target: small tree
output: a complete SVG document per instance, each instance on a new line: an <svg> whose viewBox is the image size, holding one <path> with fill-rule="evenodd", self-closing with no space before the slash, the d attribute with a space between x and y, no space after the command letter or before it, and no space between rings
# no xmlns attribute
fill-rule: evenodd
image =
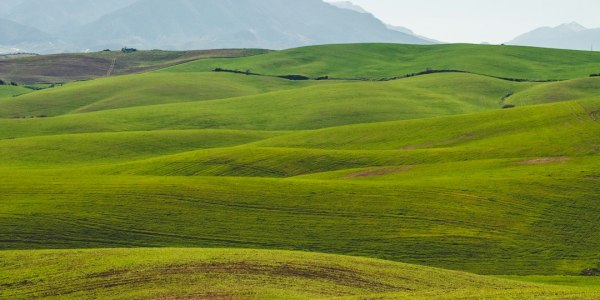
<svg viewBox="0 0 600 300"><path fill-rule="evenodd" d="M120 50L124 53L132 53L137 51L137 49L133 48L124 47Z"/></svg>

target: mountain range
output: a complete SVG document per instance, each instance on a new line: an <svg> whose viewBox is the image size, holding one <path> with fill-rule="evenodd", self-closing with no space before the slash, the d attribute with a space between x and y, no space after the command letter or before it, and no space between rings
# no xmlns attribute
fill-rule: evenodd
<svg viewBox="0 0 600 300"><path fill-rule="evenodd" d="M0 39L0 46L44 53L110 49L117 49L124 46L146 49L158 49L173 50L221 48L257 48L280 49L319 44L373 42L383 42L417 44L432 44L431 40L414 35L409 31L392 29L370 14L329 4L320 0L153 0L19 0L3 4L1 16L9 26L1 24L4 32ZM15 41L14 37L24 37Z"/></svg>
<svg viewBox="0 0 600 300"><path fill-rule="evenodd" d="M507 43L511 45L532 46L550 48L581 50L587 50L594 49L594 45L598 49L600 49L600 28L593 29L589 29L575 22L564 24L555 27L541 27L518 37Z"/></svg>
<svg viewBox="0 0 600 300"><path fill-rule="evenodd" d="M417 34L407 27L388 24L386 24L386 27L391 30L396 31L413 36L415 36L426 41L431 44L438 44L442 42L429 38L422 36ZM367 10L349 1L338 1L336 2L330 2L330 4L343 9L346 9L365 14L371 14Z"/></svg>
<svg viewBox="0 0 600 300"><path fill-rule="evenodd" d="M39 30L32 27L27 26L8 20L4 19L0 19L0 27L3 30L0 30L0 40L8 45L12 45L17 44L26 43L30 41L46 41L51 38L48 34L44 33Z"/></svg>
<svg viewBox="0 0 600 300"><path fill-rule="evenodd" d="M119 49L126 46L143 49L186 50L194 49L247 48L281 49L320 44L375 42L413 44L434 44L442 42L418 35L406 27L385 24L363 8L349 1L329 2L317 0L116 0L14 0L0 2L0 53L21 52L50 53L96 51L107 49ZM515 45L582 50L600 49L600 29L589 29L577 23L571 23L553 27L542 27L517 37L506 44Z"/></svg>
<svg viewBox="0 0 600 300"><path fill-rule="evenodd" d="M346 9L361 13L369 13L368 11L364 9L360 6L355 4L350 1L337 1L333 2L330 2L330 4L340 8Z"/></svg>

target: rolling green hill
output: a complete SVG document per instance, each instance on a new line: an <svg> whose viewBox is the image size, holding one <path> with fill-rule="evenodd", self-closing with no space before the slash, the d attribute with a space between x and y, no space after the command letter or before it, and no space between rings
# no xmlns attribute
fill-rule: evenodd
<svg viewBox="0 0 600 300"><path fill-rule="evenodd" d="M311 82L297 82L274 78L239 76L228 74L190 73L167 74L147 73L149 74L133 75L107 78L83 82L77 82L0 102L0 117L10 118L43 115L52 116L70 113L89 112L101 110L172 103L210 100L262 93L277 90L282 90L311 85Z"/></svg>
<svg viewBox="0 0 600 300"><path fill-rule="evenodd" d="M28 164L35 168L40 168L44 165L57 166L65 164L73 165L75 164L106 163L132 160L164 154L175 153L182 151L233 146L271 137L278 134L267 132L223 130L183 130L181 131L157 131L101 133L44 136L27 138L0 140L0 154L3 158L2 164L15 164L21 167Z"/></svg>
<svg viewBox="0 0 600 300"><path fill-rule="evenodd" d="M576 274L596 263L596 229L597 203L588 201L598 192L598 159L600 128L577 101L456 116L351 126L302 132L265 133L214 131L189 131L68 135L5 140L1 145L8 149L3 155L2 173L10 174L0 192L11 196L3 204L3 213L10 216L0 226L5 237L4 249L144 246L237 247L292 249L362 255L488 274ZM190 151L192 147L214 149ZM599 102L587 101L590 108ZM205 176L230 176L225 179Z"/></svg>
<svg viewBox="0 0 600 300"><path fill-rule="evenodd" d="M11 88L0 101L0 275L0 293L0 298L96 298L125 299L228 298L462 299L593 299L598 295L600 282L589 276L600 273L600 201L600 113L599 80L587 76L600 66L595 53L516 47L463 45L417 46L372 44L307 47L243 58L199 60L159 71L78 82L14 97L22 88ZM559 82L518 82L469 73L438 73L387 81L327 80L292 81L274 77L208 72L215 66L244 69L272 75L291 74L340 77L387 77L430 68L452 68L495 76L536 79L565 78Z"/></svg>
<svg viewBox="0 0 600 300"><path fill-rule="evenodd" d="M494 76L534 80L585 78L600 71L600 52L573 51L538 48L505 46L469 45L462 44L425 46L419 45L376 44L358 44L356 45L333 45L306 47L271 53L252 57L222 60L217 59L193 62L165 69L169 72L195 71L204 72L218 68L244 70L250 70L256 73L274 75L296 74L314 77L325 76L336 78L368 78L375 79L399 76L431 69L436 70L458 70Z"/></svg>
<svg viewBox="0 0 600 300"><path fill-rule="evenodd" d="M600 150L600 127L589 117L587 112L577 102L566 102L552 105L536 106L512 110L457 116L351 126L288 134L244 147L188 152L171 156L152 159L127 165L125 170L136 170L135 174L172 175L212 175L286 177L346 168L373 166L400 165L500 158L584 156L598 154Z"/></svg>
<svg viewBox="0 0 600 300"><path fill-rule="evenodd" d="M510 296L514 299L529 299L535 297L543 297L549 299L563 299L567 298L592 299L598 290L594 288L573 287L533 284L404 264L370 259L295 252L221 249L140 249L133 250L106 249L79 251L33 251L0 253L6 269L11 271L8 276L0 279L0 285L11 288L0 290L0 296L8 298L40 297L58 299L87 298L140 299L239 299L359 299L369 298L386 299L480 299L484 297L503 297ZM36 272L43 267L47 272L45 276L33 279L27 275Z"/></svg>
<svg viewBox="0 0 600 300"><path fill-rule="evenodd" d="M516 94L506 99L506 102L517 105L527 105L552 102L567 101L594 97L600 95L600 79L598 76L593 78L589 78L577 79L560 82L547 83L538 85L535 87Z"/></svg>
<svg viewBox="0 0 600 300"><path fill-rule="evenodd" d="M207 128L250 130L287 130L314 129L351 124L422 118L498 109L501 101L507 94L529 88L531 83L516 83L469 74L436 74L389 82L326 82L318 83L287 81L280 79L204 73L193 75L185 73L181 75L181 87L197 78L211 78L206 85L202 84L186 89L170 89L174 84L165 84L165 91L158 93L144 85L146 78L161 80L166 77L154 74L124 78L108 79L88 83L67 85L63 87L22 96L0 105L0 115L11 116L50 115L71 112L55 118L23 120L0 119L0 137L9 138L36 135L134 130L192 129ZM259 93L252 85L259 85L263 89L282 89L275 92L210 101L198 102L203 98L218 98L237 93ZM116 87L113 97L104 83L111 80L138 81L130 88L123 84L124 92ZM85 113L76 112L122 106L134 107ZM177 101L187 102L166 105L134 106ZM77 95L82 90L90 93L86 95L88 101ZM312 85L298 90L291 88Z"/></svg>
<svg viewBox="0 0 600 300"><path fill-rule="evenodd" d="M4 85L0 85L0 101L4 101L5 99L24 94L31 92L31 90L24 87L18 86Z"/></svg>

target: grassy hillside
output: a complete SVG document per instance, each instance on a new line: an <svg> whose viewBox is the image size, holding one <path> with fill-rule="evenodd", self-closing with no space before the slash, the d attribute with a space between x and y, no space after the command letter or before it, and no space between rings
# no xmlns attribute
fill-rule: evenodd
<svg viewBox="0 0 600 300"><path fill-rule="evenodd" d="M523 156L528 152L534 154L542 152L559 154L561 150L583 153L587 153L599 143L598 126L589 116L589 112L578 102L563 102L554 104L531 106L506 110L497 110L474 114L371 124L362 124L296 133L259 143L260 146L280 147L358 150L395 150L408 151L418 149L446 150L459 147L482 154L498 150ZM588 103L600 103L599 101L590 101Z"/></svg>
<svg viewBox="0 0 600 300"><path fill-rule="evenodd" d="M124 169L137 174L168 175L212 175L286 177L340 169L372 166L405 165L454 161L501 158L583 156L598 154L600 150L600 128L577 102L553 104L512 110L459 116L363 125L357 125L281 135L249 146L226 149L195 151L128 164Z"/></svg>
<svg viewBox="0 0 600 300"><path fill-rule="evenodd" d="M33 91L24 87L18 86L4 85L0 85L0 101L3 101L4 99L28 93Z"/></svg>
<svg viewBox="0 0 600 300"><path fill-rule="evenodd" d="M0 154L3 158L1 165L11 164L23 167L27 164L33 168L40 168L44 166L58 166L65 165L120 162L186 151L209 148L229 147L275 136L276 133L249 131L215 130L186 130L184 131L160 131L100 133L44 136L18 139L0 140Z"/></svg>
<svg viewBox="0 0 600 300"><path fill-rule="evenodd" d="M530 83L516 83L467 74L437 74L389 82L341 82L321 83L301 89L290 88L310 84L260 77L199 73L193 75L179 74L182 86L197 78L208 78L207 85L201 84L184 89L172 88L174 84L157 85L165 90L158 93L142 84L148 79L162 80L163 75L149 74L138 80L140 75L128 78L109 79L82 84L71 84L61 88L26 95L0 106L0 111L9 116L21 115L56 114L72 109L71 114L54 118L22 120L0 119L0 138L28 136L34 135L135 130L193 129L208 128L251 130L287 130L314 129L351 124L412 119L499 109L501 100L509 93L529 88ZM249 96L199 102L192 100L213 97L223 97L236 93L235 86L240 89L239 93L258 93L258 89L280 88L285 90ZM178 101L190 102L156 106L143 106L81 114L74 112L121 106L128 106ZM106 80L117 80L130 79L138 84L111 92L104 84ZM77 96L81 89L91 92L84 97ZM192 94L199 98L189 98Z"/></svg>
<svg viewBox="0 0 600 300"><path fill-rule="evenodd" d="M270 53L253 57L223 60L219 59L192 62L166 69L170 72L208 71L219 67L227 69L248 70L257 73L275 75L298 74L314 77L325 76L336 78L381 78L399 76L431 69L436 70L459 70L495 76L535 80L554 79L568 79L588 76L600 72L600 53L596 52L575 51L511 46L465 45L461 44L428 46L387 44L359 44L357 45L332 45L308 47Z"/></svg>
<svg viewBox="0 0 600 300"><path fill-rule="evenodd" d="M225 98L262 93L275 90L282 90L312 85L310 82L298 82L265 77L239 76L228 74L192 73L164 74L149 73L145 74L106 78L92 81L72 83L63 86L45 90L0 102L0 117L8 118L45 115L52 116L70 113L87 112L110 109L171 103L199 101Z"/></svg>
<svg viewBox="0 0 600 300"><path fill-rule="evenodd" d="M9 174L0 191L9 197L3 201L0 212L8 216L0 224L4 249L164 246L189 247L242 247L315 251L368 256L488 274L576 274L595 265L600 258L594 251L600 238L597 227L598 203L590 201L598 193L600 126L577 101L457 116L349 126L312 131L271 133L216 131L190 131L88 134L26 138L2 141L2 173ZM597 107L598 101L586 101L587 107ZM230 176L225 179L205 176Z"/></svg>
<svg viewBox="0 0 600 300"><path fill-rule="evenodd" d="M599 293L597 280L579 275L598 273L600 238L600 105L598 80L586 77L599 65L596 53L514 47L460 45L412 46L375 44L308 47L230 60L201 60L160 71L77 82L12 98L19 88L11 88L0 101L0 270L0 298L228 298L457 299L547 299L592 299ZM517 82L468 73L439 73L388 81L293 81L270 77L208 72L218 62L220 67L249 68L260 73L345 77L385 77L432 68L456 68L493 75L535 79L574 78L565 81L545 83ZM514 281L459 272L506 276ZM308 251L313 253L284 252L280 250Z"/></svg>
<svg viewBox="0 0 600 300"><path fill-rule="evenodd" d="M600 95L600 77L596 77L592 78L588 78L569 80L568 81L539 84L532 88L516 94L506 99L506 103L514 104L519 106L526 105L575 100L588 98Z"/></svg>
<svg viewBox="0 0 600 300"><path fill-rule="evenodd" d="M219 249L141 249L133 250L105 249L106 250L0 252L6 270L10 271L7 276L0 279L0 285L11 287L0 291L1 297L25 299L41 297L56 299L87 298L120 299L169 299L173 298L208 299L334 299L362 299L366 297L382 299L449 299L457 297L464 299L479 299L483 297L505 297L510 295L514 299L524 299L538 297L593 299L597 289L539 285L385 261L350 257L295 252ZM47 272L43 275L32 280L29 274L35 274L41 267Z"/></svg>
<svg viewBox="0 0 600 300"><path fill-rule="evenodd" d="M597 160L573 159L567 162L532 163L528 160L511 160L492 163L476 162L451 165L425 166L421 172L411 173L392 181L363 181L359 176L348 176L344 181L288 179L151 177L113 176L92 176L89 171L17 172L13 169L3 171L4 182L0 190L3 194L1 213L5 216L0 224L3 249L85 248L108 247L218 247L292 249L374 257L488 274L561 274L578 275L583 269L595 267L599 259L596 251L599 239L597 225L598 203L589 201L598 193Z"/></svg>

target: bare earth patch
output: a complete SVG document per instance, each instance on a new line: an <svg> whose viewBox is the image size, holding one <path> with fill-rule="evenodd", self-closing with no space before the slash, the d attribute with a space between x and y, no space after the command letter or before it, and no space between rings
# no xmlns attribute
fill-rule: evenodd
<svg viewBox="0 0 600 300"><path fill-rule="evenodd" d="M517 163L517 164L522 165L539 165L552 163L556 163L565 162L570 160L570 158L566 157L554 157L552 158L540 158L528 160Z"/></svg>
<svg viewBox="0 0 600 300"><path fill-rule="evenodd" d="M172 296L157 298L157 300L201 300L199 299L206 300L208 299L213 300L231 300L244 299L233 295L216 293L206 293L204 294L200 294L181 296Z"/></svg>
<svg viewBox="0 0 600 300"><path fill-rule="evenodd" d="M358 172L346 175L345 178L357 178L372 177L388 175L401 173L409 171L415 167L413 166L403 166L401 167L392 167L373 169Z"/></svg>
<svg viewBox="0 0 600 300"><path fill-rule="evenodd" d="M151 270L150 273L155 272L152 277L163 277L166 275L199 274L197 273L209 274L220 273L224 274L269 276L275 278L280 278L291 277L329 281L339 285L360 288L373 292L386 291L403 291L407 290L406 288L382 283L369 278L365 278L359 273L347 268L330 266L303 264L284 264L266 265L240 262L232 263L206 263L182 265L174 265Z"/></svg>
<svg viewBox="0 0 600 300"><path fill-rule="evenodd" d="M90 283L86 281L80 285L75 284L63 290L52 290L45 296L68 295L79 291L104 289L114 287L151 285L169 282L169 277L203 274L209 278L228 278L232 279L236 277L245 278L252 276L264 277L292 282L297 279L307 279L328 282L341 286L352 287L366 291L370 293L410 291L410 289L402 286L381 282L363 275L362 273L344 267L314 264L265 264L241 262L215 262L211 263L196 263L177 265L169 265L143 270L111 270L86 276L86 278L95 278L100 280ZM199 299L228 300L247 299L243 294L227 293L207 290L196 293L181 295L168 295L155 298L157 300L192 300Z"/></svg>

